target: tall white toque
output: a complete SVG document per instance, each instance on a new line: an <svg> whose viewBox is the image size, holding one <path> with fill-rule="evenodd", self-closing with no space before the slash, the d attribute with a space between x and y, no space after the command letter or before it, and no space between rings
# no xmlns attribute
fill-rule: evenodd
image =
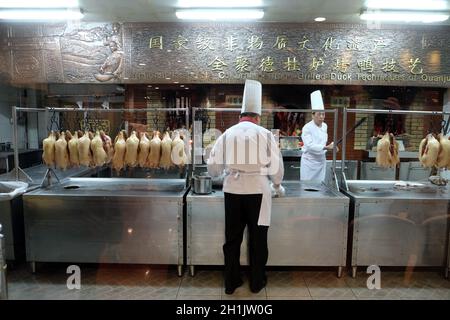
<svg viewBox="0 0 450 320"><path fill-rule="evenodd" d="M251 112L256 114L261 115L262 103L262 87L261 83L255 80L246 80L244 89L242 106L241 113Z"/></svg>
<svg viewBox="0 0 450 320"><path fill-rule="evenodd" d="M316 110L324 110L324 106L321 91L319 90L315 90L317 91L312 92L310 96L311 102L311 109Z"/></svg>

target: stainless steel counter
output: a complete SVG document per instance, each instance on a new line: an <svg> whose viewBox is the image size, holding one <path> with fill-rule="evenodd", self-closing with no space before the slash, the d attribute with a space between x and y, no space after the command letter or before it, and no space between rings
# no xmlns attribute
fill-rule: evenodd
<svg viewBox="0 0 450 320"><path fill-rule="evenodd" d="M348 215L349 199L341 194L332 190L321 184L295 181L282 182L286 190L286 197L273 199L272 219L268 237L269 253L268 265L273 266L337 266L339 277L346 260ZM187 197L187 263L194 275L194 265L223 265L223 259L222 246L224 242L224 197L222 191L216 190L211 195L197 195L190 191ZM241 264L247 264L247 241L245 235L241 252Z"/></svg>
<svg viewBox="0 0 450 320"><path fill-rule="evenodd" d="M72 177L81 177L88 176L96 174L97 169L82 166L77 168L71 168L64 170L54 169L54 171L60 180ZM22 169L33 181L29 183L29 191L34 189L41 184L44 177L48 168L46 165L42 164L28 168ZM10 177L8 174L0 175L0 181L10 179Z"/></svg>
<svg viewBox="0 0 450 320"><path fill-rule="evenodd" d="M444 266L447 254L448 218L450 193L448 187L439 187L426 182L376 181L356 181L348 180L349 191L342 191L351 198L352 238L352 276L356 276L357 266L377 265L382 266L406 266L410 267L427 266Z"/></svg>
<svg viewBox="0 0 450 320"><path fill-rule="evenodd" d="M138 179L116 178L69 178L61 184L29 192L23 196L27 259L34 267L36 262L120 263L151 264L177 264L181 276L183 260L183 203L186 192L185 179Z"/></svg>
<svg viewBox="0 0 450 320"><path fill-rule="evenodd" d="M6 259L9 261L20 261L24 259L25 255L24 221L23 214L23 206L22 195L21 195L11 200L0 202L0 222L4 227L4 233L6 241ZM34 180L29 183L27 192L37 189L41 184L47 170L47 166L43 165L39 165L22 170ZM72 168L65 171L55 170L56 173L61 180L69 177L78 176L89 176L96 173L96 169L81 167L79 168ZM0 176L0 181L5 181L14 179L13 175L4 174Z"/></svg>

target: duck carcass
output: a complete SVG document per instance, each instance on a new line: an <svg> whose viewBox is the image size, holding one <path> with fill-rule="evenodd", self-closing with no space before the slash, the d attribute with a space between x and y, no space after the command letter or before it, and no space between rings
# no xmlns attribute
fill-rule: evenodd
<svg viewBox="0 0 450 320"><path fill-rule="evenodd" d="M90 148L91 142L90 136L88 131L84 131L86 132L78 139L78 152L80 165L87 166L91 166L92 164L92 157Z"/></svg>
<svg viewBox="0 0 450 320"><path fill-rule="evenodd" d="M390 146L390 138L389 133L387 133L378 141L377 146L377 150L376 161L377 165L385 168L389 167L391 162L390 159L390 150L389 152Z"/></svg>
<svg viewBox="0 0 450 320"><path fill-rule="evenodd" d="M183 140L181 139L179 131L176 131L172 143L171 159L174 164L179 166L182 167L187 163L187 156L184 149L185 145Z"/></svg>
<svg viewBox="0 0 450 320"><path fill-rule="evenodd" d="M55 134L52 130L49 135L46 139L43 140L43 156L42 156L44 164L45 164L49 167L54 167L55 163L55 148L56 136Z"/></svg>
<svg viewBox="0 0 450 320"><path fill-rule="evenodd" d="M103 166L106 162L107 158L107 154L103 146L103 141L98 130L91 141L91 142L90 146L93 157L93 162L95 166Z"/></svg>
<svg viewBox="0 0 450 320"><path fill-rule="evenodd" d="M69 157L70 165L74 167L78 167L80 164L78 150L78 135L76 131L73 136L67 129L66 133L66 137L69 141L68 142Z"/></svg>
<svg viewBox="0 0 450 320"><path fill-rule="evenodd" d="M376 161L377 165L385 168L394 167L399 163L398 147L398 143L395 139L393 135L388 132L386 132L381 139L377 142L377 150Z"/></svg>
<svg viewBox="0 0 450 320"><path fill-rule="evenodd" d="M398 143L395 139L393 133L386 132L381 139L377 142L377 156L375 160L377 164L381 167L386 168L391 168L396 166L400 161L398 154Z"/></svg>
<svg viewBox="0 0 450 320"><path fill-rule="evenodd" d="M161 152L161 140L159 136L159 131L154 131L153 136L153 137L150 141L150 147L149 154L147 160L147 167L152 168L158 168L159 164L160 164Z"/></svg>
<svg viewBox="0 0 450 320"><path fill-rule="evenodd" d="M439 151L436 163L437 168L446 168L450 167L450 142L447 137L446 138L443 134L439 134L438 136L438 140L440 145Z"/></svg>
<svg viewBox="0 0 450 320"><path fill-rule="evenodd" d="M432 168L436 164L439 153L440 144L438 140L431 134L428 134L427 137L422 140L419 147L419 160L424 167Z"/></svg>
<svg viewBox="0 0 450 320"><path fill-rule="evenodd" d="M170 137L169 132L165 131L164 137L161 142L161 155L160 162L159 166L164 169L168 169L172 167L173 165L171 158L172 143L172 139Z"/></svg>
<svg viewBox="0 0 450 320"><path fill-rule="evenodd" d="M141 132L140 135L139 149L138 156L138 163L140 167L145 167L149 153L150 149L150 141L147 136L147 132Z"/></svg>
<svg viewBox="0 0 450 320"><path fill-rule="evenodd" d="M114 155L114 150L112 142L112 140L109 135L105 135L107 134L102 130L101 129L100 134L101 138L103 142L103 147L107 155L106 162L106 164L109 164L111 162Z"/></svg>
<svg viewBox="0 0 450 320"><path fill-rule="evenodd" d="M394 139L394 135L392 133L389 135L390 143L390 147L389 151L390 157L390 166L393 167L398 166L396 165L400 163L398 148L399 150L399 145L395 138Z"/></svg>
<svg viewBox="0 0 450 320"><path fill-rule="evenodd" d="M139 139L137 138L136 131L132 131L131 135L130 136L126 141L125 163L125 165L126 165L130 167L134 167L137 165L138 155Z"/></svg>
<svg viewBox="0 0 450 320"><path fill-rule="evenodd" d="M55 160L56 166L58 169L65 170L69 167L69 161L68 146L64 131L59 135L59 139L55 142Z"/></svg>
<svg viewBox="0 0 450 320"><path fill-rule="evenodd" d="M126 134L124 130L121 130L115 139L114 146L114 155L112 161L112 168L118 172L124 167L125 156L126 148Z"/></svg>

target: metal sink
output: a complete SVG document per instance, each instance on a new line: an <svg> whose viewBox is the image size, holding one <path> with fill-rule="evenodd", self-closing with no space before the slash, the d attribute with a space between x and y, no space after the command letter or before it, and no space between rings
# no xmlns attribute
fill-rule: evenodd
<svg viewBox="0 0 450 320"><path fill-rule="evenodd" d="M54 195L63 196L119 196L124 195L139 196L162 195L170 196L184 193L186 190L186 181L183 179L153 179L131 178L69 178L64 180L59 184L54 184L47 187L39 189L31 193L27 194L31 196L36 195L45 195L50 196Z"/></svg>
<svg viewBox="0 0 450 320"><path fill-rule="evenodd" d="M347 182L349 189L349 193L359 197L404 197L408 198L425 197L439 197L443 196L444 198L448 197L448 190L444 187L435 186L430 183L426 182L393 181L358 180L349 180Z"/></svg>
<svg viewBox="0 0 450 320"><path fill-rule="evenodd" d="M67 190L100 191L112 191L116 192L127 191L173 191L177 192L184 189L184 180L180 181L177 179L146 179L98 178L70 178L59 185L55 185L51 187L54 190L60 190L62 189Z"/></svg>

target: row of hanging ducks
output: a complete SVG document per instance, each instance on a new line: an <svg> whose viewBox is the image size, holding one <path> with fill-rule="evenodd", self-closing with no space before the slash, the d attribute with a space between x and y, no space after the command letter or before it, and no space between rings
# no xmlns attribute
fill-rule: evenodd
<svg viewBox="0 0 450 320"><path fill-rule="evenodd" d="M104 165L109 165L118 172L127 167L160 168L167 170L175 166L183 167L189 160L185 150L184 136L180 134L181 130L173 130L171 139L170 131L166 131L163 135L158 131L153 131L152 136L147 132L139 132L133 131L129 137L124 130L120 131L113 141L103 130L94 133L89 131L77 131L72 134L70 131L60 132L51 131L47 138L43 140L43 162L49 167L64 170L69 168L82 166L91 167L100 167Z"/></svg>
<svg viewBox="0 0 450 320"><path fill-rule="evenodd" d="M442 134L435 135L430 132L421 142L419 148L419 153L418 158L423 167L431 168L435 167L440 168L450 168L450 140ZM386 132L384 136L377 142L377 152L376 161L377 165L387 168L396 166L400 161L398 151L398 143L395 139L393 133Z"/></svg>

